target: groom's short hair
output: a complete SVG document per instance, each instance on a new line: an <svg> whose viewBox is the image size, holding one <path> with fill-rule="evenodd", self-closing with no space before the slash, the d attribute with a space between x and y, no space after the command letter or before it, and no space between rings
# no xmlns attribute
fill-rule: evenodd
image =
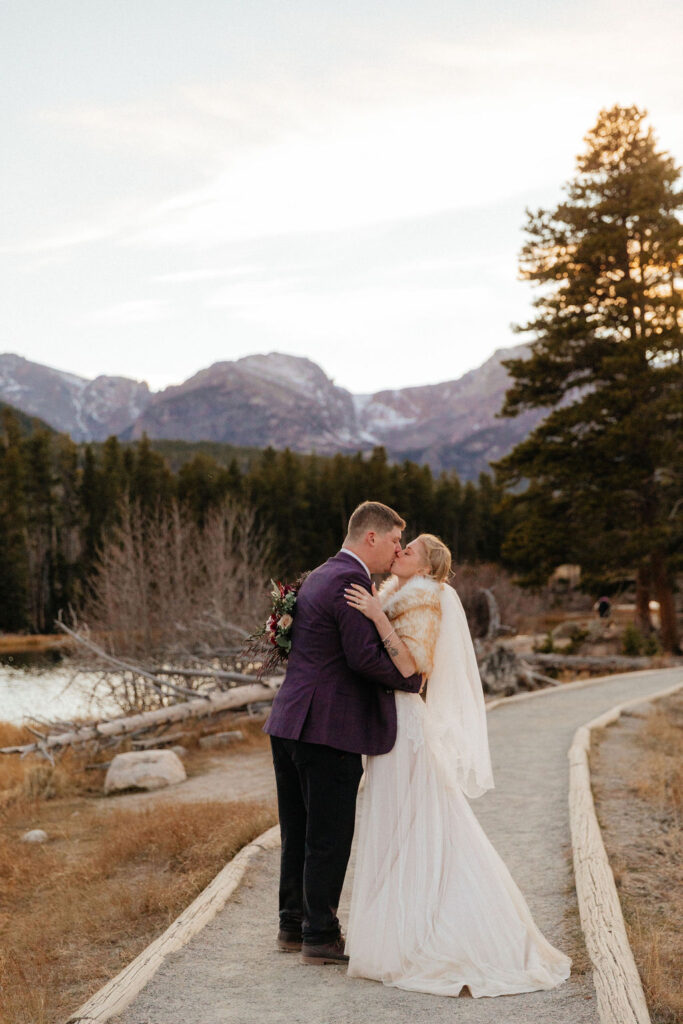
<svg viewBox="0 0 683 1024"><path fill-rule="evenodd" d="M349 539L356 540L369 531L374 531L378 533L386 533L397 526L403 531L406 526L405 521L390 507L380 502L372 501L365 501L356 508L349 519L347 535Z"/></svg>

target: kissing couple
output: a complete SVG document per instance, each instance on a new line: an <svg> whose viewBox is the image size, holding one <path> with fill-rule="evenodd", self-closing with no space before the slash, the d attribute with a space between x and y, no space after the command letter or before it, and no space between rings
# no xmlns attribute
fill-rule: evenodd
<svg viewBox="0 0 683 1024"><path fill-rule="evenodd" d="M571 960L548 943L534 923L524 898L467 803L493 786L482 686L464 611L450 583L451 554L439 538L423 533L402 549L403 518L383 503L366 501L352 512L342 550L308 575L299 590L285 678L264 729L271 737L281 832L278 948L300 952L303 964L346 964L350 976L372 979L404 989L456 997L466 987L474 998L554 988L569 976ZM368 755L346 941L342 936L337 911L354 833L357 791L363 771L361 755ZM391 576L377 593L370 574L390 572Z"/></svg>

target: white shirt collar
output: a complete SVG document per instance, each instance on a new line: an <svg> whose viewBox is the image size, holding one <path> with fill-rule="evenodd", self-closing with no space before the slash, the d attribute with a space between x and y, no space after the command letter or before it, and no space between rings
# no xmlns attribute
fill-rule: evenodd
<svg viewBox="0 0 683 1024"><path fill-rule="evenodd" d="M349 555L358 561L365 570L369 578L371 578L371 573L367 566L359 556L349 549L343 546L340 551Z"/></svg>

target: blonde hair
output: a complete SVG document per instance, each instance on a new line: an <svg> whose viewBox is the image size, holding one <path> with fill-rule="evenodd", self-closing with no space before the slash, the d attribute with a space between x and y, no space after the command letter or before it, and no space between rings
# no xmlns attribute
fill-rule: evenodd
<svg viewBox="0 0 683 1024"><path fill-rule="evenodd" d="M415 540L421 543L426 556L427 564L429 568L429 576L439 582L445 582L451 574L452 557L449 549L440 538L432 534L426 533L418 536Z"/></svg>
<svg viewBox="0 0 683 1024"><path fill-rule="evenodd" d="M397 525L401 530L405 529L406 523L395 511L385 504L374 501L365 501L356 508L349 519L347 535L349 539L355 540L368 531L374 531L381 534L387 533Z"/></svg>

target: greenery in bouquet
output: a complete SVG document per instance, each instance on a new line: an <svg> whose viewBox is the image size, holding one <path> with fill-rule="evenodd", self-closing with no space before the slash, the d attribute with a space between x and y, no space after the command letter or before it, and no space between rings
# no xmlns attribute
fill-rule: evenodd
<svg viewBox="0 0 683 1024"><path fill-rule="evenodd" d="M261 662L257 675L259 679L285 664L292 647L291 633L294 621L298 591L308 573L301 575L294 583L286 583L271 581L271 609L265 624L248 638L247 645L249 656L252 660Z"/></svg>

